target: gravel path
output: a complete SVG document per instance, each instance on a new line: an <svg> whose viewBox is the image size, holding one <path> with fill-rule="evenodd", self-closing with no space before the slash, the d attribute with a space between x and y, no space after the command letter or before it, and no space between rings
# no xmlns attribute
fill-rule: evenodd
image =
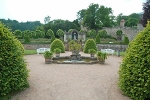
<svg viewBox="0 0 150 100"><path fill-rule="evenodd" d="M30 69L30 75L29 79L30 87L23 91L12 97L12 100L131 100L127 97L122 95L120 90L119 90L117 86L119 65L121 61L121 57L113 56L109 56L104 65L98 64L89 65L87 64L45 64L43 55L27 55L25 57L28 63L28 69ZM71 53L69 52L65 52L67 53L61 54L61 56L66 55L70 55ZM81 55L88 56L90 56L86 54L80 53Z"/></svg>

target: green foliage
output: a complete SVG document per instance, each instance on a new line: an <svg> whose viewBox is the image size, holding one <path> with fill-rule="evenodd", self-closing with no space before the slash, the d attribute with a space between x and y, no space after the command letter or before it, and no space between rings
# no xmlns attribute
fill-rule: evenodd
<svg viewBox="0 0 150 100"><path fill-rule="evenodd" d="M24 54L27 55L37 54L37 51L35 50L26 50L25 49Z"/></svg>
<svg viewBox="0 0 150 100"><path fill-rule="evenodd" d="M97 52L97 57L99 61L105 61L103 60L107 59L108 55L107 53L104 53L100 51Z"/></svg>
<svg viewBox="0 0 150 100"><path fill-rule="evenodd" d="M64 33L65 32L61 29L60 29L56 32L56 36L57 34L62 41L63 41Z"/></svg>
<svg viewBox="0 0 150 100"><path fill-rule="evenodd" d="M96 44L98 44L102 41L100 41L100 37L101 36L97 35L95 40Z"/></svg>
<svg viewBox="0 0 150 100"><path fill-rule="evenodd" d="M126 54L122 61L122 64L120 65L119 74L119 86L121 90L122 90L124 94L135 100L145 100L146 98L150 98L150 48L150 22L149 22L146 28L142 31L130 42L128 47L126 51Z"/></svg>
<svg viewBox="0 0 150 100"><path fill-rule="evenodd" d="M55 40L55 36L53 34L51 37L51 43Z"/></svg>
<svg viewBox="0 0 150 100"><path fill-rule="evenodd" d="M35 31L36 35L36 38L43 38L45 35L43 31L37 30Z"/></svg>
<svg viewBox="0 0 150 100"><path fill-rule="evenodd" d="M117 30L116 35L118 36L122 36L122 32L123 34L122 30Z"/></svg>
<svg viewBox="0 0 150 100"><path fill-rule="evenodd" d="M84 51L84 53L88 53L89 48L90 49L93 49L97 51L97 49L95 41L92 39L88 39L85 44L84 47L83 53Z"/></svg>
<svg viewBox="0 0 150 100"><path fill-rule="evenodd" d="M60 39L55 39L51 44L50 48L54 53L54 49L59 48L61 49L61 53L64 53L65 51L65 47L63 43Z"/></svg>
<svg viewBox="0 0 150 100"><path fill-rule="evenodd" d="M54 51L54 53L61 53L61 49L59 48L55 48Z"/></svg>
<svg viewBox="0 0 150 100"><path fill-rule="evenodd" d="M124 42L125 44L129 44L129 40L127 36L124 37Z"/></svg>
<svg viewBox="0 0 150 100"><path fill-rule="evenodd" d="M33 31L36 27L42 25L40 22L41 21L35 21L29 22L31 21L23 22L19 22L16 20L6 19L8 20L4 19L0 19L0 21L12 29L12 31L19 30L24 31L25 30L29 30Z"/></svg>
<svg viewBox="0 0 150 100"><path fill-rule="evenodd" d="M86 33L86 31L82 30L81 31L80 29L79 34L83 35L82 34Z"/></svg>
<svg viewBox="0 0 150 100"><path fill-rule="evenodd" d="M69 50L80 50L81 49L81 45L78 41L74 40L71 40L69 43Z"/></svg>
<svg viewBox="0 0 150 100"><path fill-rule="evenodd" d="M89 49L88 52L90 54L96 54L97 51L94 49Z"/></svg>
<svg viewBox="0 0 150 100"><path fill-rule="evenodd" d="M141 20L141 15L137 13L133 13L128 16L124 15L121 13L116 17L117 25L118 26L120 26L120 22L123 18L126 22L125 21L125 26L129 27L138 26L136 25L140 22L138 21Z"/></svg>
<svg viewBox="0 0 150 100"><path fill-rule="evenodd" d="M50 16L46 16L44 19L45 24L49 23L50 21L51 16L50 18Z"/></svg>
<svg viewBox="0 0 150 100"><path fill-rule="evenodd" d="M19 39L23 38L22 37L22 32L20 30L16 30L13 32L15 36Z"/></svg>
<svg viewBox="0 0 150 100"><path fill-rule="evenodd" d="M63 37L64 35L64 31L61 29L59 29L56 33L59 37Z"/></svg>
<svg viewBox="0 0 150 100"><path fill-rule="evenodd" d="M27 65L23 57L24 53L24 49L22 45L12 34L4 25L0 23L0 58L3 58L0 61L0 97L8 94L13 91L18 90L22 90L29 86L27 78L28 78L28 72L29 72L26 67Z"/></svg>
<svg viewBox="0 0 150 100"><path fill-rule="evenodd" d="M48 36L49 37L54 35L54 32L50 29L49 29L46 34L46 36Z"/></svg>
<svg viewBox="0 0 150 100"><path fill-rule="evenodd" d="M106 38L108 35L106 31L104 30L100 30L99 29L98 34L100 37L101 38Z"/></svg>
<svg viewBox="0 0 150 100"><path fill-rule="evenodd" d="M45 51L44 54L44 58L52 58L53 56L53 52L51 51Z"/></svg>
<svg viewBox="0 0 150 100"><path fill-rule="evenodd" d="M83 26L88 26L90 30L91 29L101 29L103 27L110 27L112 26L114 17L110 14L112 14L112 9L110 8L108 8L104 6L100 6L99 4L95 4L91 3L87 9L83 9L78 12L77 14L78 16L78 20L83 21Z"/></svg>
<svg viewBox="0 0 150 100"><path fill-rule="evenodd" d="M29 36L25 36L24 42L26 43L30 43L31 41Z"/></svg>
<svg viewBox="0 0 150 100"><path fill-rule="evenodd" d="M116 35L118 40L121 40L122 34L123 33L122 30L117 30Z"/></svg>
<svg viewBox="0 0 150 100"><path fill-rule="evenodd" d="M53 20L51 21L47 24L43 25L43 26L46 33L49 29L53 30L54 34L55 33L60 29L65 30L67 33L69 29L73 29L80 30L80 27L78 26L74 23L67 20L56 19L58 20ZM56 34L55 35L56 37Z"/></svg>
<svg viewBox="0 0 150 100"><path fill-rule="evenodd" d="M36 39L37 39L36 31L31 31L31 38Z"/></svg>
<svg viewBox="0 0 150 100"><path fill-rule="evenodd" d="M69 33L73 32L74 29L69 29L68 33L69 31Z"/></svg>
<svg viewBox="0 0 150 100"><path fill-rule="evenodd" d="M145 4L144 2L143 4L143 8L144 12L141 19L143 20L141 21L144 28L145 27L146 27L147 22L150 20L150 0L146 0Z"/></svg>
<svg viewBox="0 0 150 100"><path fill-rule="evenodd" d="M96 32L93 28L92 30L90 30L88 34L89 34L90 37L94 39L96 36Z"/></svg>

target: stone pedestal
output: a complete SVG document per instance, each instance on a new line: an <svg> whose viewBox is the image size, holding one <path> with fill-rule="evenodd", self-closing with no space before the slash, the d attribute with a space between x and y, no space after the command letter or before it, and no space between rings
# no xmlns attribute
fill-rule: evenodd
<svg viewBox="0 0 150 100"><path fill-rule="evenodd" d="M81 60L81 55L80 55L78 50L74 50L73 52L72 50L72 55L70 55L70 60Z"/></svg>

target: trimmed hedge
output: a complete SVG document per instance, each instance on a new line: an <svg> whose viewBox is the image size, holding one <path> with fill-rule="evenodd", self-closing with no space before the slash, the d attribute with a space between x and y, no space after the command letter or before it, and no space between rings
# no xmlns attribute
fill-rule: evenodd
<svg viewBox="0 0 150 100"><path fill-rule="evenodd" d="M1 57L0 64L0 96L4 96L8 94L13 91L18 90L22 90L28 87L29 86L27 78L28 78L28 72L29 72L27 68L26 67L27 65L23 57L24 53L24 49L22 45L12 34L1 22L0 25L0 59Z"/></svg>
<svg viewBox="0 0 150 100"><path fill-rule="evenodd" d="M54 53L54 49L58 48L61 49L61 53L64 53L65 51L65 47L63 43L60 39L56 39L51 43L50 48Z"/></svg>
<svg viewBox="0 0 150 100"><path fill-rule="evenodd" d="M88 39L85 44L83 52L86 53L88 53L89 49L95 49L97 51L96 43L95 43L94 39Z"/></svg>
<svg viewBox="0 0 150 100"><path fill-rule="evenodd" d="M150 21L147 25L147 27L142 31L129 43L129 47L127 49L125 57L124 57L121 66L120 64L119 75L119 86L121 90L122 90L124 94L135 100L144 100L148 98L150 98Z"/></svg>
<svg viewBox="0 0 150 100"><path fill-rule="evenodd" d="M97 35L95 40L96 44L100 44L100 37L101 36Z"/></svg>
<svg viewBox="0 0 150 100"><path fill-rule="evenodd" d="M124 37L124 42L125 44L129 44L129 40L127 36Z"/></svg>

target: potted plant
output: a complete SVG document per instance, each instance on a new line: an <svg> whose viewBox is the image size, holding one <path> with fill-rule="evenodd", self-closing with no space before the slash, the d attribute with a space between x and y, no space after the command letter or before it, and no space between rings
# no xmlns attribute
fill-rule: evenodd
<svg viewBox="0 0 150 100"><path fill-rule="evenodd" d="M71 40L69 43L69 50L73 52L71 53L74 54L78 55L81 49L81 45L82 44L78 43L79 42L75 40Z"/></svg>
<svg viewBox="0 0 150 100"><path fill-rule="evenodd" d="M53 56L53 52L51 51L45 51L44 53L45 63L47 64L51 63L52 60L51 59Z"/></svg>
<svg viewBox="0 0 150 100"><path fill-rule="evenodd" d="M97 51L94 49L89 49L88 52L91 56L91 57L95 57L93 56L95 55Z"/></svg>
<svg viewBox="0 0 150 100"><path fill-rule="evenodd" d="M60 57L61 49L59 48L55 48L54 51L56 57Z"/></svg>
<svg viewBox="0 0 150 100"><path fill-rule="evenodd" d="M102 64L104 64L105 60L106 58L107 60L108 54L106 53L104 53L100 51L97 52L97 57L98 61Z"/></svg>

